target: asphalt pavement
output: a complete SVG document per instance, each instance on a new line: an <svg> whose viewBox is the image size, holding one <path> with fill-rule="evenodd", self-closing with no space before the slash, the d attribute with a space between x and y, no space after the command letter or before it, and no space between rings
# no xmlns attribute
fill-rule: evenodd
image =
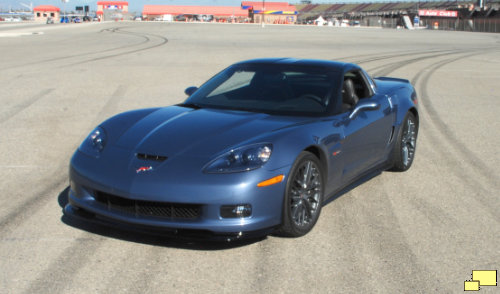
<svg viewBox="0 0 500 294"><path fill-rule="evenodd" d="M500 209L499 192L500 102L500 34L421 30L415 31L402 30L300 26L276 26L142 22L111 22L105 23L1 27L0 35L0 293L461 293L473 270L500 270ZM284 57L313 58L356 62L374 76L390 76L411 80L419 93L420 129L416 158L411 170L404 173L384 172L332 201L323 208L319 221L311 234L296 239L273 236L241 243L188 242L112 229L69 219L63 215L62 208L67 202L69 160L80 143L99 122L113 115L127 110L176 104L185 100L184 88L197 86L233 62L258 57ZM480 293L500 293L500 286L483 286Z"/></svg>

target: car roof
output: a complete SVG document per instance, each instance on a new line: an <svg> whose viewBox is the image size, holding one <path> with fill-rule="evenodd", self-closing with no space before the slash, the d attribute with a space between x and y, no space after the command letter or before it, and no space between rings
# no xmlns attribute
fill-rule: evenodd
<svg viewBox="0 0 500 294"><path fill-rule="evenodd" d="M255 59L242 61L235 64L257 64L262 65L281 64L285 65L285 64L301 66L312 66L325 67L329 69L342 72L346 72L355 69L361 68L356 64L336 61L329 60L309 59L284 58L263 58L259 59Z"/></svg>

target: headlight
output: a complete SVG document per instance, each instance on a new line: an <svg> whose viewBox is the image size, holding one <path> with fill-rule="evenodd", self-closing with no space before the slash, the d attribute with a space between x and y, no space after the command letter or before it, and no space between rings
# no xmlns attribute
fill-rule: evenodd
<svg viewBox="0 0 500 294"><path fill-rule="evenodd" d="M82 143L79 148L80 151L88 155L98 157L100 153L104 148L106 143L106 135L105 130L100 127L98 127L92 131L89 135Z"/></svg>
<svg viewBox="0 0 500 294"><path fill-rule="evenodd" d="M272 144L255 144L242 147L230 151L217 158L211 162L204 168L204 172L209 173L228 173L248 171L259 168L269 160L272 152Z"/></svg>

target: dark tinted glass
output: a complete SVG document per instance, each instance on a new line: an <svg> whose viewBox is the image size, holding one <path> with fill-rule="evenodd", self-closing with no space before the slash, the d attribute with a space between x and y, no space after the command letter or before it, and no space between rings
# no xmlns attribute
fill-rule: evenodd
<svg viewBox="0 0 500 294"><path fill-rule="evenodd" d="M334 83L339 75L337 72L328 71L323 67L268 64L264 65L254 64L243 64L229 67L214 77L206 83L185 102L205 107L233 109L258 112L274 113L288 115L319 115L326 114L332 103L331 93L337 93Z"/></svg>

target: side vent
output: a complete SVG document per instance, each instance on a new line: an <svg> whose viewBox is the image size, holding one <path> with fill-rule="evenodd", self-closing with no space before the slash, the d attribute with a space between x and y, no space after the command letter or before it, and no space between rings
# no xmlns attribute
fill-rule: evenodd
<svg viewBox="0 0 500 294"><path fill-rule="evenodd" d="M392 126L391 134L389 140L387 144L388 144L392 143L394 136L395 128L396 127Z"/></svg>
<svg viewBox="0 0 500 294"><path fill-rule="evenodd" d="M167 158L166 156L156 155L147 154L143 153L137 153L136 155L138 159L145 160L153 161L157 161L161 162L166 160Z"/></svg>

